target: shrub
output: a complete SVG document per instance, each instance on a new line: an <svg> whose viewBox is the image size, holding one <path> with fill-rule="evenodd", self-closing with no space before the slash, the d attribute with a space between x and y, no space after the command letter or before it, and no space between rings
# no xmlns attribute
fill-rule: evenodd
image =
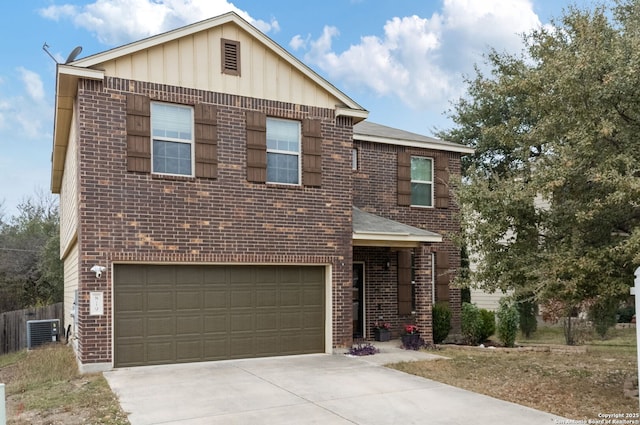
<svg viewBox="0 0 640 425"><path fill-rule="evenodd" d="M445 340L449 333L451 329L451 311L447 303L436 303L433 307L432 313L433 327L433 333L434 343L438 344Z"/></svg>
<svg viewBox="0 0 640 425"><path fill-rule="evenodd" d="M517 307L519 315L519 326L521 331L525 338L530 338L533 333L537 330L537 306L534 302L530 301L521 301L517 303Z"/></svg>
<svg viewBox="0 0 640 425"><path fill-rule="evenodd" d="M500 301L500 305L497 314L498 325L497 326L498 337L506 347L513 347L514 345L519 325L519 315L516 304L506 298L502 298Z"/></svg>
<svg viewBox="0 0 640 425"><path fill-rule="evenodd" d="M609 328L615 325L616 321L616 312L618 304L616 300L607 299L598 301L591 306L589 310L589 318L593 323L595 329L598 335L603 339L605 338Z"/></svg>
<svg viewBox="0 0 640 425"><path fill-rule="evenodd" d="M479 342L483 342L489 339L495 332L495 312L484 309L479 310L481 322L479 332Z"/></svg>
<svg viewBox="0 0 640 425"><path fill-rule="evenodd" d="M463 303L461 313L461 331L464 342L470 345L477 345L480 341L480 335L482 324L482 320L480 311L475 304L468 303Z"/></svg>
<svg viewBox="0 0 640 425"><path fill-rule="evenodd" d="M632 319L635 314L635 306L633 305L628 305L621 307L617 310L616 315L617 313L617 322L620 323L631 323Z"/></svg>

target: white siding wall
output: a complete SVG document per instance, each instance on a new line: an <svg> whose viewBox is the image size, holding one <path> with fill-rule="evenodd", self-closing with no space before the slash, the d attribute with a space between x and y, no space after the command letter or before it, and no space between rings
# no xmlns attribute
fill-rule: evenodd
<svg viewBox="0 0 640 425"><path fill-rule="evenodd" d="M497 292L491 293L487 292L477 289L472 288L470 291L471 295L471 302L479 308L483 308L492 311L496 311L499 306L499 301L505 294L501 292Z"/></svg>

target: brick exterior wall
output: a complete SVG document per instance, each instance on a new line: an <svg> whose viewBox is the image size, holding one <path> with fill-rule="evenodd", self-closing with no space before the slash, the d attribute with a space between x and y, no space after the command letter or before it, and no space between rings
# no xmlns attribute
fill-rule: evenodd
<svg viewBox="0 0 640 425"><path fill-rule="evenodd" d="M443 236L443 242L423 244L416 250L420 264L416 264L422 281L427 282L431 287L431 252L446 251L449 255L450 270L452 281L460 265L460 252L453 242L453 235L460 230L459 211L450 192L449 208L427 208L398 206L397 197L397 152L407 152L412 155L428 157L446 157L450 175L460 175L460 153L444 152L417 148L383 144L356 140L353 145L358 151L358 170L353 171L353 199L354 205L368 212L423 229L438 233ZM379 290L370 292L379 294L379 298L367 298L369 317L378 317L375 308L379 304L388 306L383 317L390 319L396 327L410 318L400 318L390 310L389 297L396 297L395 289L396 275L378 279L374 273L370 278L369 283L383 285ZM449 287L449 301L452 311L452 334L459 333L461 298L460 289ZM366 261L366 255L371 255L370 262L374 265L379 262L381 253L370 248L354 247L354 259ZM431 288L421 288L416 291L416 297L428 298L429 310L431 302ZM413 318L427 324L430 333L430 310L427 316ZM392 260L397 261L393 254Z"/></svg>
<svg viewBox="0 0 640 425"><path fill-rule="evenodd" d="M118 262L225 263L271 263L330 264L332 268L333 346L345 346L351 344L352 180L351 162L352 123L350 118L335 117L332 110L107 77L103 82L80 80L77 97L77 123L79 172L79 222L78 239L80 250L78 351L81 363L100 363L112 361L111 266ZM218 177L214 179L164 176L127 171L126 93L136 93L150 96L152 100L189 104L204 102L218 105ZM322 164L322 186L318 188L250 183L246 181L246 161L245 110L259 110L271 116L291 119L322 118L323 157ZM105 315L89 317L89 295L90 291L103 291L105 299ZM99 280L89 269L96 264L106 266L108 271Z"/></svg>

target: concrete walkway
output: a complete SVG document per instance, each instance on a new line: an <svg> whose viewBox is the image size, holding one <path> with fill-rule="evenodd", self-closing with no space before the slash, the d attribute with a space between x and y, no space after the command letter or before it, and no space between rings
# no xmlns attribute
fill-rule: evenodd
<svg viewBox="0 0 640 425"><path fill-rule="evenodd" d="M387 360L403 361L402 353L391 347L380 354L364 357L351 357L340 354L325 354L145 367L113 370L104 374L126 412L132 425L171 424L197 425L222 424L314 424L331 425L358 424L365 425L426 424L435 425L502 424L537 425L558 423L562 418L521 406L456 388L384 367L378 364ZM403 351L406 359L430 354Z"/></svg>

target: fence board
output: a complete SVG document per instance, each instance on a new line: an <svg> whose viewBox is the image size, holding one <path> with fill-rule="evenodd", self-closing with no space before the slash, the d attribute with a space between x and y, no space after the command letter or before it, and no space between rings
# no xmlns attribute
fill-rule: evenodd
<svg viewBox="0 0 640 425"><path fill-rule="evenodd" d="M28 348L27 347L27 334L26 323L30 320L60 319L60 332L62 337L64 330L64 314L63 303L57 303L45 307L31 308L7 312L0 314L0 354L4 354Z"/></svg>

